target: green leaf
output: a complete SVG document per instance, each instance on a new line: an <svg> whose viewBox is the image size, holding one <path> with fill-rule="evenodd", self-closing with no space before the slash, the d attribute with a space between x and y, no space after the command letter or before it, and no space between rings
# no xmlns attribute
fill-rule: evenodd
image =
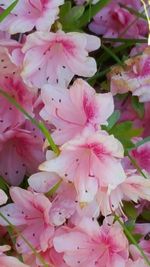
<svg viewBox="0 0 150 267"><path fill-rule="evenodd" d="M123 205L123 210L125 214L126 214L128 218L134 220L132 221L136 220L137 216L138 216L137 211L135 207L132 202L124 202Z"/></svg>
<svg viewBox="0 0 150 267"><path fill-rule="evenodd" d="M98 3L91 6L90 5L88 9L86 9L86 10L82 16L79 20L77 24L78 25L78 29L79 28L86 26L86 25L89 21L89 13L90 13L90 17L91 17L95 16L98 12L110 2L110 0L100 0ZM89 11L90 8L90 12Z"/></svg>
<svg viewBox="0 0 150 267"><path fill-rule="evenodd" d="M124 148L125 149L127 150L132 148L135 147L131 139L134 137L140 136L143 130L142 128L133 128L133 123L131 121L127 121L115 125L109 132L111 134L112 134L123 144Z"/></svg>
<svg viewBox="0 0 150 267"><path fill-rule="evenodd" d="M75 6L71 8L71 3L66 2L64 6L63 4L61 11L60 12L60 23L62 24L63 30L68 31L78 30L77 23L78 20L82 15L84 13L85 7L81 5L82 6Z"/></svg>
<svg viewBox="0 0 150 267"><path fill-rule="evenodd" d="M17 0L15 1L7 8L0 14L0 22L2 22L10 13L15 7L19 1L20 0Z"/></svg>
<svg viewBox="0 0 150 267"><path fill-rule="evenodd" d="M8 191L9 187L9 186L2 176L0 176L0 189L5 190L3 191Z"/></svg>
<svg viewBox="0 0 150 267"><path fill-rule="evenodd" d="M63 20L63 19L70 10L71 8L71 3L72 2L68 1L66 2L62 5L60 7L59 18L60 16L60 21Z"/></svg>
<svg viewBox="0 0 150 267"><path fill-rule="evenodd" d="M136 96L132 96L131 101L132 106L134 110L135 110L141 119L144 117L144 111L145 113L144 107L144 103L140 103L138 97Z"/></svg>
<svg viewBox="0 0 150 267"><path fill-rule="evenodd" d="M82 6L74 6L70 11L68 14L68 21L72 23L78 20L82 15L85 9L85 7L81 5ZM70 15L70 19L69 17Z"/></svg>
<svg viewBox="0 0 150 267"><path fill-rule="evenodd" d="M149 221L150 221L150 211L148 210L144 210L141 215L144 220Z"/></svg>
<svg viewBox="0 0 150 267"><path fill-rule="evenodd" d="M78 30L76 22L77 22L80 17L81 17L84 12L85 7L83 6L75 6L71 8L60 21L62 25L64 30L69 31L74 30Z"/></svg>

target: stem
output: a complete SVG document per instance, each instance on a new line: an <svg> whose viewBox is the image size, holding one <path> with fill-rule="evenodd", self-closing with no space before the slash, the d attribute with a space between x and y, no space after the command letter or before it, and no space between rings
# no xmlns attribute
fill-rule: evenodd
<svg viewBox="0 0 150 267"><path fill-rule="evenodd" d="M13 236L12 228L9 226L8 225L7 230L8 232L12 242L15 248L16 239L15 236ZM22 255L17 252L18 258L22 263L23 261Z"/></svg>
<svg viewBox="0 0 150 267"><path fill-rule="evenodd" d="M54 142L48 130L43 122L40 122L40 123L37 121L29 114L24 109L14 98L7 93L1 89L0 90L0 94L5 98L12 104L22 113L26 116L25 117L29 119L32 123L33 124L38 128L40 129L40 130L44 135L48 141L50 145L50 146L54 152L55 153L58 155L59 155L59 149L58 147Z"/></svg>
<svg viewBox="0 0 150 267"><path fill-rule="evenodd" d="M102 41L105 42L114 42L129 43L133 44L138 43L147 43L147 39L141 38L143 39L132 39L118 38L102 38Z"/></svg>
<svg viewBox="0 0 150 267"><path fill-rule="evenodd" d="M53 267L51 264L51 266L45 262L45 261L42 256L38 253L37 252L36 250L30 243L20 232L5 216L0 212L0 217L2 217L4 221L8 223L9 226L16 232L18 236L20 236L31 250L34 254L39 260L43 265L43 267Z"/></svg>
<svg viewBox="0 0 150 267"><path fill-rule="evenodd" d="M150 136L148 137L147 137L140 141L136 143L134 148L133 149L137 148L142 145L146 143L146 142L150 142ZM132 150L132 149L131 148L131 150Z"/></svg>
<svg viewBox="0 0 150 267"><path fill-rule="evenodd" d="M115 52L115 54L120 52L125 49L133 45L134 44L129 43L125 44L127 43L123 44L121 44L121 45L114 48L112 49L111 47L111 52L112 50L114 54ZM98 58L97 63L101 63L101 64L107 61L110 57L110 55L105 53L101 53L103 54Z"/></svg>
<svg viewBox="0 0 150 267"><path fill-rule="evenodd" d="M124 224L116 214L115 216L116 222L117 220L122 227L125 233L128 238L132 243L133 244L134 244L139 251L141 255L147 264L150 266L150 262L148 258L137 242L133 236Z"/></svg>
<svg viewBox="0 0 150 267"><path fill-rule="evenodd" d="M135 165L135 167L142 176L146 179L148 179L148 178L141 169L139 165L137 164L136 160L132 158L130 154L127 152L127 155L133 165L134 167Z"/></svg>
<svg viewBox="0 0 150 267"><path fill-rule="evenodd" d="M2 22L11 12L15 7L17 4L19 0L17 0L15 1L3 11L0 15L0 22Z"/></svg>
<svg viewBox="0 0 150 267"><path fill-rule="evenodd" d="M92 17L93 17L104 7L111 1L109 0L99 0L98 3L95 4L91 6L90 15ZM80 28L85 26L89 21L89 10L87 9L79 20L78 19L77 26Z"/></svg>
<svg viewBox="0 0 150 267"><path fill-rule="evenodd" d="M52 196L58 189L62 182L62 180L59 180L46 194L44 194L48 197Z"/></svg>
<svg viewBox="0 0 150 267"><path fill-rule="evenodd" d="M111 68L107 68L106 70L96 73L94 76L86 80L89 82L89 83L93 81L94 79L103 77L104 76L109 72Z"/></svg>
<svg viewBox="0 0 150 267"><path fill-rule="evenodd" d="M123 65L122 61L120 60L118 56L116 56L116 54L112 52L112 50L107 47L103 44L102 43L102 48L116 61L119 65Z"/></svg>

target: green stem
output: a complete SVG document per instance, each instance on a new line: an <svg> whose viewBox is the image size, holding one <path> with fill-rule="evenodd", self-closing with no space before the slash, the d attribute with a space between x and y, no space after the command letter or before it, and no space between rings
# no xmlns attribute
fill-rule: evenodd
<svg viewBox="0 0 150 267"><path fill-rule="evenodd" d="M150 136L148 137L147 137L140 141L136 143L134 148L130 149L132 150L139 147L140 146L148 142L150 142Z"/></svg>
<svg viewBox="0 0 150 267"><path fill-rule="evenodd" d="M133 165L134 167L135 165L135 167L140 174L146 179L148 179L148 178L141 169L139 165L137 164L136 160L132 158L130 154L127 152L127 155Z"/></svg>
<svg viewBox="0 0 150 267"><path fill-rule="evenodd" d="M96 4L92 5L90 9L91 9L90 11L90 15L91 17L95 16L98 12L110 2L110 0L101 0ZM86 26L86 25L89 21L89 9L87 9L77 23L77 26L80 28Z"/></svg>
<svg viewBox="0 0 150 267"><path fill-rule="evenodd" d="M129 43L133 44L138 43L148 43L147 39L142 38L144 39L129 39L125 38L127 39L123 38L102 38L102 41L105 42L113 42L117 43L115 42L125 43Z"/></svg>
<svg viewBox="0 0 150 267"><path fill-rule="evenodd" d="M122 61L120 60L118 56L116 56L116 54L112 52L112 50L107 47L103 44L102 43L102 48L116 61L119 65L123 65Z"/></svg>
<svg viewBox="0 0 150 267"><path fill-rule="evenodd" d="M40 130L44 135L48 141L50 145L50 146L54 152L55 153L58 155L59 155L59 149L58 147L54 142L48 130L43 122L39 122L37 121L26 112L26 110L24 110L22 106L12 97L7 93L1 89L0 90L0 94L5 98L12 104L22 113L23 113L25 117L29 119L32 123L33 124L38 128L40 129Z"/></svg>
<svg viewBox="0 0 150 267"><path fill-rule="evenodd" d="M19 1L20 0L18 0L14 1L10 6L7 6L9 7L5 9L0 15L0 22L2 22L10 13L15 7Z"/></svg>
<svg viewBox="0 0 150 267"><path fill-rule="evenodd" d="M8 232L12 242L15 248L16 240L16 239L14 235L13 236L13 231L11 227L9 226L8 225L7 230ZM17 252L18 258L22 263L23 261L22 255Z"/></svg>
<svg viewBox="0 0 150 267"><path fill-rule="evenodd" d="M46 194L44 194L48 197L52 196L58 189L62 182L62 180L59 180Z"/></svg>
<svg viewBox="0 0 150 267"><path fill-rule="evenodd" d="M20 236L31 250L34 254L39 260L43 265L43 267L53 267L51 264L51 266L45 262L45 261L42 256L38 253L37 252L36 250L30 243L20 232L5 216L0 212L0 217L2 217L4 221L8 223L9 226L16 232L18 236Z"/></svg>
<svg viewBox="0 0 150 267"><path fill-rule="evenodd" d="M134 244L139 251L141 255L147 264L150 266L150 262L148 258L137 242L130 232L124 224L116 214L115 216L115 220L119 222L119 223L122 227L126 235L132 244Z"/></svg>
<svg viewBox="0 0 150 267"><path fill-rule="evenodd" d="M117 53L122 52L122 50L123 50L133 45L134 44L128 43L126 44L121 44L121 45L114 48L112 49L111 47L111 51L116 54ZM107 61L110 57L110 55L105 53L102 53L102 54L97 61L97 63L100 63L101 64Z"/></svg>
<svg viewBox="0 0 150 267"><path fill-rule="evenodd" d="M0 174L0 188L2 189L4 188L1 188L1 184L5 186L6 189L9 189L10 187L10 186Z"/></svg>
<svg viewBox="0 0 150 267"><path fill-rule="evenodd" d="M104 76L109 72L111 68L108 68L103 71L99 72L98 72L92 77L88 79L87 78L88 83L90 83L95 79L100 78Z"/></svg>

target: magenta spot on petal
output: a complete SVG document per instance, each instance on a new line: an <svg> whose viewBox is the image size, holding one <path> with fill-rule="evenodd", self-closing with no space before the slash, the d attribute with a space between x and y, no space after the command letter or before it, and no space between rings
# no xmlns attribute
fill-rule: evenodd
<svg viewBox="0 0 150 267"><path fill-rule="evenodd" d="M83 106L87 119L87 123L91 120L92 120L95 115L96 111L95 109L97 108L92 104L94 103L91 103L89 97L88 99L87 95L84 95L83 102Z"/></svg>

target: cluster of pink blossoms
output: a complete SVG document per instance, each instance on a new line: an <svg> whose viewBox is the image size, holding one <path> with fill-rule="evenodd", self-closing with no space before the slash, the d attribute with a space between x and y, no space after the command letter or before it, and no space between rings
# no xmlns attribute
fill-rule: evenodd
<svg viewBox="0 0 150 267"><path fill-rule="evenodd" d="M150 193L150 141L136 147L136 144L150 134L150 103L150 48L141 48L142 53L125 61L124 66L114 66L109 73L107 81L111 91L100 93L88 83L88 78L93 77L97 71L97 65L94 55L99 49L101 45L100 38L92 34L80 32L65 32L59 23L60 8L66 2L62 0L20 0L11 12L0 24L0 175L7 184L6 193L0 188L0 267L7 267L143 267L149 266L148 261L150 257L150 223L135 223L134 235L139 235L138 245L130 243L121 225L127 226L130 220L123 207L128 203L133 203L139 216L145 207L149 209ZM145 38L148 31L147 22L141 18L133 23L135 17L125 6L143 11L141 1L114 0L100 11L93 19L89 26L90 30L105 37L141 38ZM131 140L135 146L130 152L128 157L123 145L117 136L109 131L109 118L113 115L116 108L121 111L120 124L126 121L132 122L135 127L142 129L140 136L131 136ZM137 97L144 107L145 112L142 118L131 105L132 97ZM45 123L54 143L49 143L48 139L33 122ZM4 12L14 1L0 0L0 13ZM142 249L147 261L144 259L137 248L138 246ZM89 1L74 1L79 5ZM12 240L8 240L8 235L12 231ZM93 6L99 1L92 1ZM135 163L129 161L130 156ZM137 46L131 54L136 52ZM23 110L27 112L24 116Z"/></svg>
<svg viewBox="0 0 150 267"><path fill-rule="evenodd" d="M94 16L93 20L89 25L89 29L93 32L99 35L103 35L104 37L113 38L119 37L120 38L133 38L131 37L137 38L144 37L148 30L148 26L146 21L142 18L138 19L133 15L135 14L131 12L127 9L129 8L133 9L136 13L136 11L142 13L143 10L142 1L138 0L111 0L110 3ZM76 0L77 5L82 4L87 2L89 1ZM91 2L95 5L97 1L92 0L94 1Z"/></svg>

